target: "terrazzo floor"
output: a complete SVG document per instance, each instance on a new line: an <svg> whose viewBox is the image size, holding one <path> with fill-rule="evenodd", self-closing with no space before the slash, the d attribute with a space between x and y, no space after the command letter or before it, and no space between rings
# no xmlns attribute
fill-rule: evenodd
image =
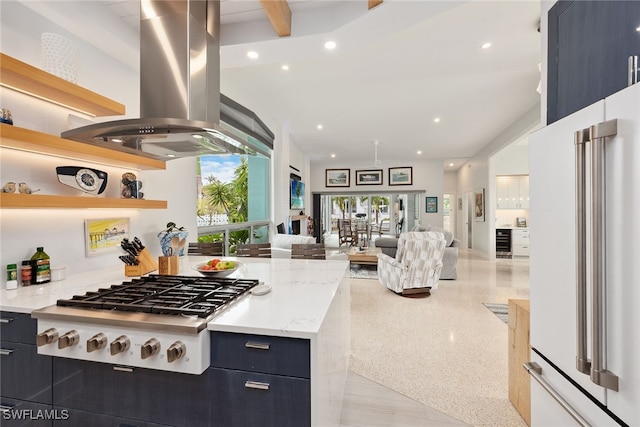
<svg viewBox="0 0 640 427"><path fill-rule="evenodd" d="M351 347L350 374L341 426L447 426L456 425L526 427L525 423L508 399L508 326L485 307L482 303L507 303L509 298L529 298L529 264L527 258L487 261L464 250L459 253L457 281L443 280L429 298L402 298L383 287L375 280L351 279ZM371 397L382 390L384 397Z"/></svg>

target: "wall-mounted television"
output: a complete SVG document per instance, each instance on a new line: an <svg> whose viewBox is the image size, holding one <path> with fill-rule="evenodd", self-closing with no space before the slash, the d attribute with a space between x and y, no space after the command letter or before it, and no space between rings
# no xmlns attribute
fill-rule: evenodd
<svg viewBox="0 0 640 427"><path fill-rule="evenodd" d="M301 181L294 179L290 179L290 209L297 210L304 209L305 184Z"/></svg>

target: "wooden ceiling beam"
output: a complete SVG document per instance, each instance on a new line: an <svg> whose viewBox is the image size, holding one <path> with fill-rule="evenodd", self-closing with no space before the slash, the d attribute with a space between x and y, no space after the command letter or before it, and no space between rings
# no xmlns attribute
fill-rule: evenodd
<svg viewBox="0 0 640 427"><path fill-rule="evenodd" d="M368 9L370 10L375 7L384 2L382 1L384 0L368 0Z"/></svg>
<svg viewBox="0 0 640 427"><path fill-rule="evenodd" d="M286 0L259 0L266 14L278 36L282 37L291 35L291 11Z"/></svg>

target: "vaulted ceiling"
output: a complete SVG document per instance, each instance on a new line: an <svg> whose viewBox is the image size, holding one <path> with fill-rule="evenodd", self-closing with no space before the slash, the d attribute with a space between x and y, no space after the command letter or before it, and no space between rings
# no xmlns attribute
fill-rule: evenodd
<svg viewBox="0 0 640 427"><path fill-rule="evenodd" d="M378 141L379 157L384 163L408 161L422 158L456 162L454 168L473 155L525 113L538 105L539 95L536 90L540 76L538 65L540 60L539 1L365 0L336 1L322 0L221 0L221 88L223 93L259 113L265 111L289 132L291 140L314 162L349 162L374 160L374 141ZM140 0L106 0L102 2L89 2L124 24L119 32L92 36L92 42L121 60L130 48L125 39L137 35ZM323 46L328 41L335 41L336 47L330 51ZM258 59L247 58L248 51L258 52Z"/></svg>

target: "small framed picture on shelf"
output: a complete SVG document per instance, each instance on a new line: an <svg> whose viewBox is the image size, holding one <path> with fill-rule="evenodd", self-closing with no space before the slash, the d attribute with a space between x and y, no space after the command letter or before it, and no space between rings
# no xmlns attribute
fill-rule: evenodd
<svg viewBox="0 0 640 427"><path fill-rule="evenodd" d="M350 169L326 169L326 187L350 187Z"/></svg>
<svg viewBox="0 0 640 427"><path fill-rule="evenodd" d="M381 185L383 180L383 169L378 169L376 170L356 170L356 185Z"/></svg>
<svg viewBox="0 0 640 427"><path fill-rule="evenodd" d="M389 169L389 185L412 185L412 167L394 167Z"/></svg>
<svg viewBox="0 0 640 427"><path fill-rule="evenodd" d="M436 197L426 197L426 213L437 213L438 211L438 198Z"/></svg>

